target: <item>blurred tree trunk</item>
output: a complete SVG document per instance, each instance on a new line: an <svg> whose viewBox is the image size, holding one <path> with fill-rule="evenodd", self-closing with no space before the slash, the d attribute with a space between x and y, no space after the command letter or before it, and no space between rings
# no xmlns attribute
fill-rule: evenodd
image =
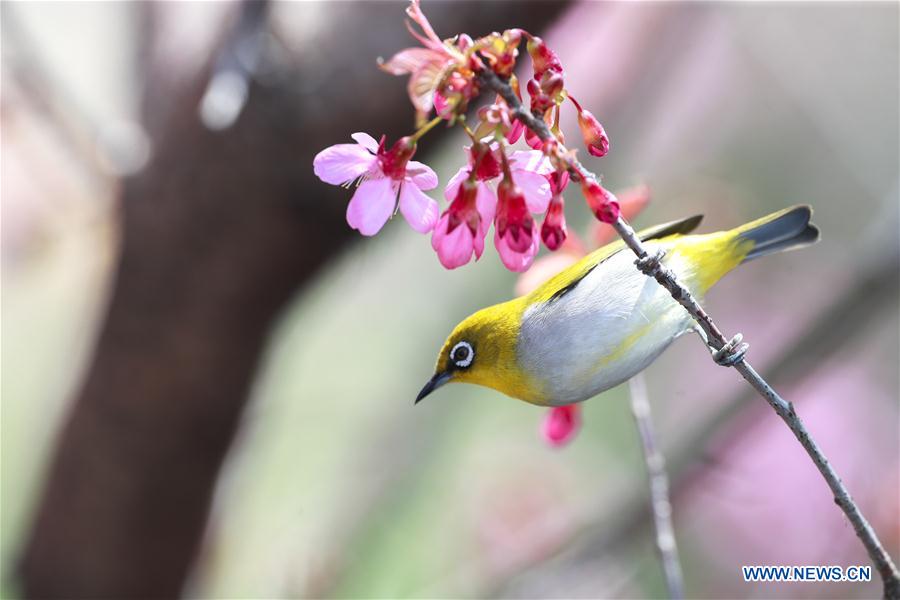
<svg viewBox="0 0 900 600"><path fill-rule="evenodd" d="M251 80L248 100L235 124L219 132L205 128L196 116L211 68L241 33L225 36L218 56L199 78L177 84L153 79L166 76L165 65L150 65L145 104L155 153L147 169L124 182L121 199L122 247L108 310L92 363L60 436L19 568L24 595L36 598L175 597L181 591L200 544L217 475L237 429L270 327L289 298L355 235L343 220L349 192L321 184L311 173L314 152L332 143L347 142L354 130L397 135L409 131L413 114L405 98L405 81L392 79L375 68L375 57L412 44L402 28L402 4L335 3L326 10L339 12L340 31L320 31L308 56L300 57L263 85ZM509 3L437 3L427 8L439 32L469 31L475 34L514 25L537 29L565 6L559 3L531 3L518 15ZM294 5L293 10L308 10L309 5ZM166 111L153 108L161 99Z"/></svg>

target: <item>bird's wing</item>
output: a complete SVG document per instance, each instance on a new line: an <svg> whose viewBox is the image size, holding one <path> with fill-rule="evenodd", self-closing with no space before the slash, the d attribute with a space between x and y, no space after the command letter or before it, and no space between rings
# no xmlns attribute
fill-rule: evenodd
<svg viewBox="0 0 900 600"><path fill-rule="evenodd" d="M552 301L561 297L570 291L598 265L625 247L624 241L618 240L594 251L575 264L565 269L549 279L527 296L526 305L538 302ZM638 237L644 241L664 238L673 235L681 235L689 233L695 229L702 221L703 215L696 215L691 217L654 226L637 233Z"/></svg>

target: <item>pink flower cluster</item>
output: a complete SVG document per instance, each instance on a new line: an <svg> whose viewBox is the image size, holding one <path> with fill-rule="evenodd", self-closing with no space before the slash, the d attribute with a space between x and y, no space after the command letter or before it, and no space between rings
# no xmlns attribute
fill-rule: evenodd
<svg viewBox="0 0 900 600"><path fill-rule="evenodd" d="M454 269L481 257L491 224L494 228L494 244L505 267L518 273L530 268L542 242L552 252L562 247L567 237L563 193L571 179L580 183L581 192L594 215L602 222L613 223L619 218L619 201L580 166L573 151L566 149L558 121L566 98L577 108L579 125L588 153L601 158L609 151L609 140L601 124L565 90L563 67L557 55L539 38L517 28L475 39L463 34L442 41L424 15L417 0L413 0L407 10L409 32L423 45L405 49L379 65L388 73L409 76L408 92L417 116L418 131L388 146L383 136L379 143L366 133L352 134L356 144L339 144L325 149L314 158L314 172L326 183L345 186L358 185L347 209L347 222L364 235L375 235L398 210L418 233L432 233L432 246L444 268ZM449 181L443 193L449 206L441 213L436 201L424 193L438 186L436 174L424 164L412 160L419 139L440 122L462 126L473 142L466 149L467 162ZM517 102L509 92L495 97L476 111L477 123L473 130L465 122L469 106L483 94L484 75L488 72L506 82L518 98ZM533 75L526 83L531 115L547 124L546 130L539 122L520 119L522 94L514 71L523 39L530 57ZM531 150L514 150L510 145L523 138ZM536 218L546 213L540 226Z"/></svg>

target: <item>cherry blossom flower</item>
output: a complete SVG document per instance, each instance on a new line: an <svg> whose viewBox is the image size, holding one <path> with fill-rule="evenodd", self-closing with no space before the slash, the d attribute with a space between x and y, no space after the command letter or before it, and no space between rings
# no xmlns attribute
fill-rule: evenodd
<svg viewBox="0 0 900 600"><path fill-rule="evenodd" d="M406 11L411 20L420 27L421 32L415 30L408 20L405 24L411 35L421 43L424 47L413 47L402 50L386 61L380 61L379 66L385 71L394 75L402 75L409 74L408 91L409 97L417 112L419 123L423 122L434 106L439 87L455 68L464 67L467 59L457 46L445 42L438 37L419 5L419 0L413 0ZM457 93L474 83L470 77L455 82ZM457 44L462 47L471 46L472 40L467 36L457 38ZM443 94L439 102L445 105L450 99L450 94ZM468 97L477 96L477 88L467 89Z"/></svg>
<svg viewBox="0 0 900 600"><path fill-rule="evenodd" d="M407 138L400 138L391 149L386 149L384 136L379 144L367 133L356 133L351 136L357 143L334 145L319 152L314 160L314 172L324 182L335 185L349 185L357 179L361 181L347 208L347 223L368 237L378 233L397 208L399 198L399 210L413 229L421 233L427 233L433 229L439 213L437 203L422 191L435 188L439 182L433 170L423 163L410 160L416 150L415 142Z"/></svg>
<svg viewBox="0 0 900 600"><path fill-rule="evenodd" d="M513 180L523 191L530 212L540 214L546 210L552 195L548 177L554 170L548 159L540 151L515 151L507 159ZM459 185L469 174L478 159L476 175L479 185L484 187L496 203L496 195L489 184L495 182L502 174L501 160L499 156L499 149L494 145L489 146L480 142L477 146L467 148L469 159L468 165L461 168L449 181L445 190L445 197L448 201L455 198ZM489 216L483 214L487 221L493 220L493 210Z"/></svg>
<svg viewBox="0 0 900 600"><path fill-rule="evenodd" d="M453 269L468 263L474 254L477 260L482 254L484 247L484 239L491 220L482 218L485 213L493 213L494 200L486 188L470 177L462 181L458 188L456 197L447 210L442 214L435 227L432 238L432 246L437 253L441 264L448 269Z"/></svg>
<svg viewBox="0 0 900 600"><path fill-rule="evenodd" d="M537 225L530 212L523 190L508 177L504 177L498 187L498 199L495 223L495 245L503 263L509 269L516 272L526 271L531 265L538 250L540 238Z"/></svg>

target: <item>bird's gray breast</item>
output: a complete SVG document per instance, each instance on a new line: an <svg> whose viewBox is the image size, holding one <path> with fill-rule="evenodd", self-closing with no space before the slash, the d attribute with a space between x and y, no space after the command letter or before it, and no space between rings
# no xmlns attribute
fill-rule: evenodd
<svg viewBox="0 0 900 600"><path fill-rule="evenodd" d="M630 252L620 251L599 264L575 285L548 301L531 305L525 310L518 345L518 356L521 366L544 385L547 403L566 404L587 399L626 380L647 366L679 335L687 329L690 321L686 313L656 281L640 273L633 264L634 257Z"/></svg>

